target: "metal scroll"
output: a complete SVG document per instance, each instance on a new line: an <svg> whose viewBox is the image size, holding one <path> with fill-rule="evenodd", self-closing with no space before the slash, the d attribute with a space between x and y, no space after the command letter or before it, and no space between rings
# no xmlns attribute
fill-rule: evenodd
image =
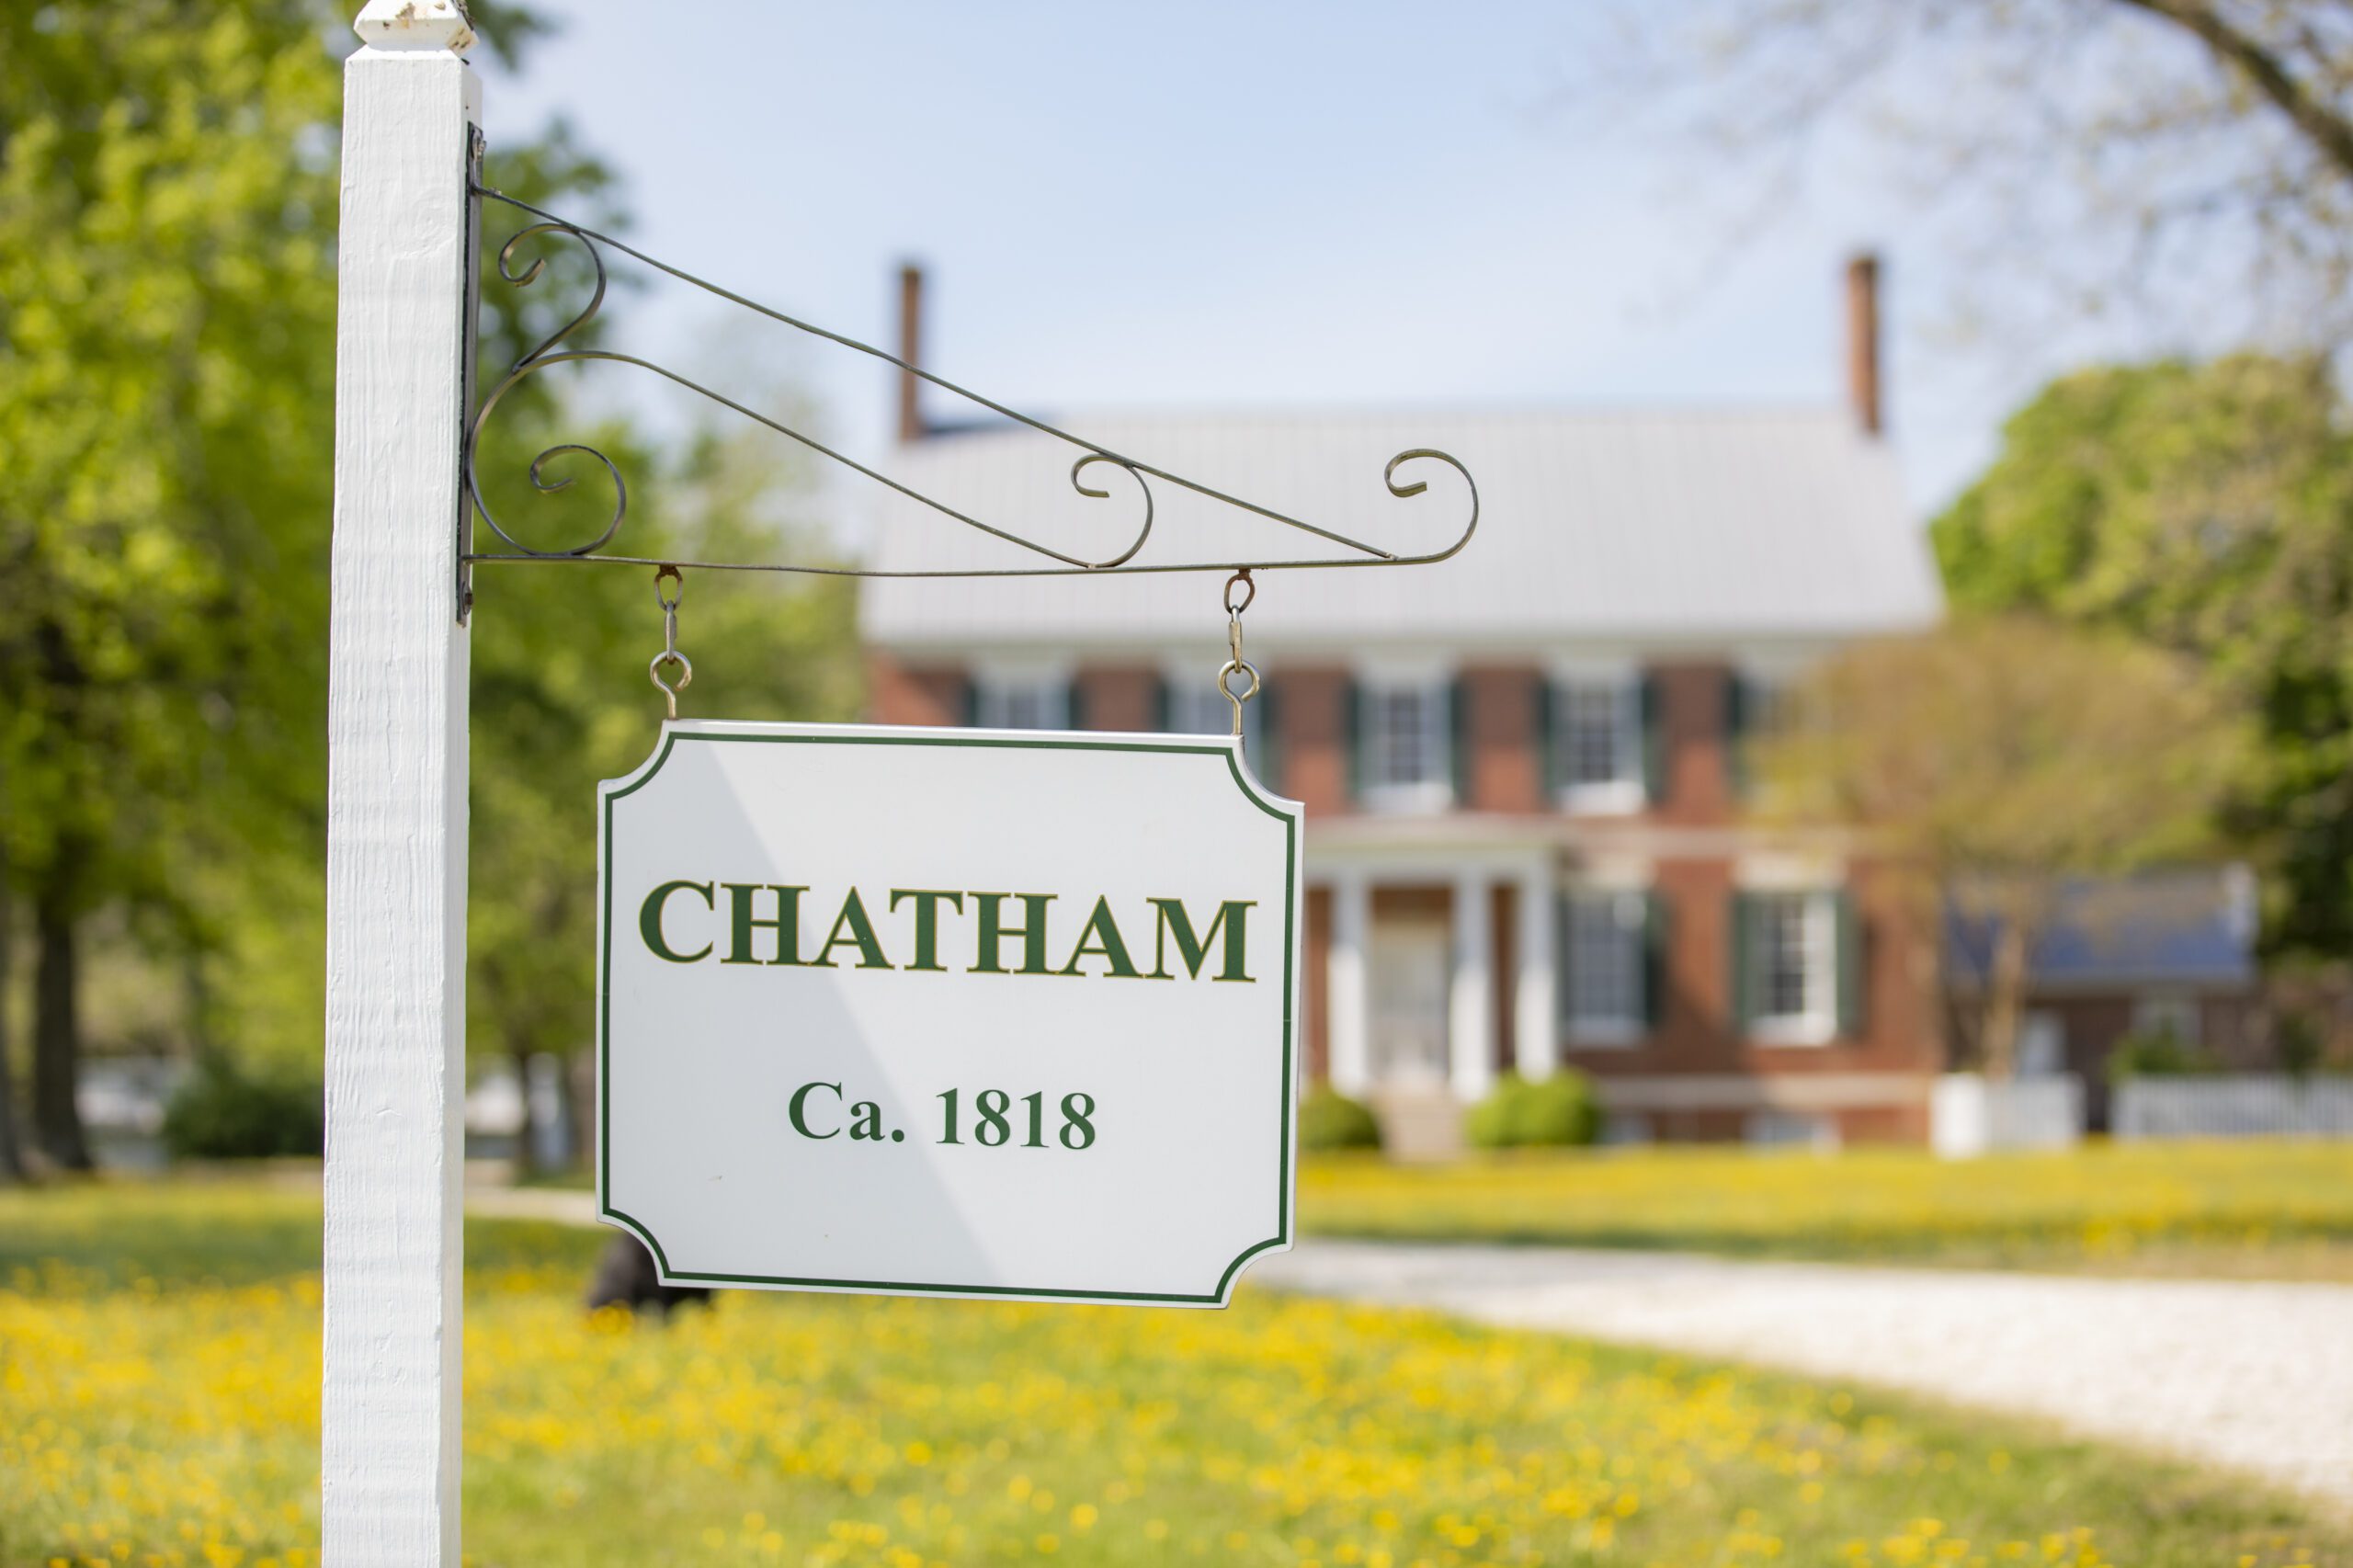
<svg viewBox="0 0 2353 1568"><path fill-rule="evenodd" d="M522 356L483 396L469 426L462 457L464 482L474 511L505 549L462 551L465 563L597 562L861 577L983 577L1104 574L1115 573L1226 572L1427 564L1449 558L1469 543L1479 519L1476 484L1461 460L1432 448L1409 448L1388 460L1381 479L1391 496L1405 500L1426 493L1427 481L1398 479L1400 467L1421 461L1442 463L1462 475L1471 508L1461 533L1443 548L1425 554L1400 552L1201 483L1033 418L873 347L775 310L656 259L614 238L478 184L475 194L515 209L532 220L509 237L497 254L497 276L506 285L528 289L544 275L545 256L518 264L518 252L538 244L570 242L581 247L594 269L595 286L579 312ZM858 566L767 561L688 561L627 553L621 538L629 509L628 481L611 459L586 443L563 442L542 449L527 469L531 486L542 494L566 490L574 481L549 474L551 460L577 454L600 465L614 492L610 517L595 537L563 549L536 549L508 530L486 502L475 464L483 432L506 396L527 379L559 364L604 361L636 366L743 416L936 513L1030 553L1036 562L1001 567L881 571ZM928 496L793 426L647 358L575 342L605 304L608 250L768 320L884 362L979 408L1066 444L1074 453L1068 480L1079 496L1106 501L1115 493L1100 469L1122 472L1142 498L1142 523L1094 559L1066 551ZM1154 525L1156 481L1337 546L1347 553L1324 557L1211 558L1138 562Z"/></svg>

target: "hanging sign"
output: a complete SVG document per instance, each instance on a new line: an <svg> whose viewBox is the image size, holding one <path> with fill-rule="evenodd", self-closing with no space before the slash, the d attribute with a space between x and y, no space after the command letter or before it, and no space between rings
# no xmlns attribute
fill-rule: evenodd
<svg viewBox="0 0 2353 1568"><path fill-rule="evenodd" d="M642 768L601 787L598 1215L639 1235L670 1284L1222 1306L1247 1260L1290 1244L1302 874L1301 809L1256 783L1235 742L1219 737L673 722Z"/></svg>

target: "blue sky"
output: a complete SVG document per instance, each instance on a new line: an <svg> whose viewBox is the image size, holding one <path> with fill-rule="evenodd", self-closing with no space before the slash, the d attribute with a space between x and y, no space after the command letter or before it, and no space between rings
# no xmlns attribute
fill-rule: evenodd
<svg viewBox="0 0 2353 1568"><path fill-rule="evenodd" d="M1891 415L1910 492L1925 514L1984 461L1997 419L2046 368L1940 348L1931 323L1937 259L1882 188L1820 175L1776 222L1734 244L1724 213L1741 198L1688 149L1561 97L1597 21L1577 6L1339 4L803 4L564 0L563 31L512 81L486 64L492 151L560 111L625 175L634 242L665 259L839 331L889 344L895 262L919 256L932 275L929 368L1049 417L1105 406L1803 403L1843 396L1838 276L1847 253L1868 244L1888 256ZM756 340L691 301L658 294L620 304L627 342L658 358L707 367L713 356L807 386L852 450L882 442L889 389L881 368Z"/></svg>

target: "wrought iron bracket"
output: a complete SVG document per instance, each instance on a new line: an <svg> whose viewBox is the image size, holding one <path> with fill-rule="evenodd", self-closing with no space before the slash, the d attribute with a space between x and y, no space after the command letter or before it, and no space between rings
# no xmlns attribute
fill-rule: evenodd
<svg viewBox="0 0 2353 1568"><path fill-rule="evenodd" d="M468 517L461 520L460 573L483 563L590 562L858 577L926 578L1072 575L1146 573L1267 571L1428 564L1449 559L1469 544L1478 523L1476 483L1461 461L1434 448L1411 448L1389 458L1381 477L1390 495L1405 500L1426 493L1427 480L1398 478L1400 467L1421 460L1444 464L1462 476L1470 511L1459 535L1440 550L1405 554L1191 480L1031 417L870 345L775 310L654 258L614 238L487 187L475 176L472 195L513 208L530 218L497 252L497 277L512 288L531 287L545 272L544 256L518 266L518 250L550 238L579 244L594 269L595 287L580 311L526 353L480 399L466 427L461 466ZM548 474L550 460L574 454L600 464L614 491L611 515L597 537L563 549L540 550L510 532L486 503L476 467L483 433L506 395L529 378L557 365L594 361L633 365L787 437L807 449L951 520L1030 553L1038 563L1001 567L881 570L856 565L767 561L687 561L608 551L619 539L628 514L628 483L616 463L591 445L567 441L544 448L528 467L529 483L539 494L560 493L574 482ZM806 432L650 359L597 347L566 347L599 314L608 292L609 251L767 320L890 365L973 406L1065 444L1075 453L1068 478L1079 496L1109 499L1111 488L1088 483L1097 464L1127 473L1143 502L1142 522L1117 548L1092 559L1064 551L928 496ZM1137 562L1153 533L1157 481L1339 547L1342 553L1319 557L1283 554ZM470 524L475 516L506 548L476 551ZM472 594L460 584L461 616ZM470 337L468 386L472 381Z"/></svg>
<svg viewBox="0 0 2353 1568"><path fill-rule="evenodd" d="M472 579L474 507L472 469L479 341L481 241L483 222L483 166L487 140L480 124L469 124L464 172L467 188L462 318L463 345L460 381L460 419L463 436L455 519L455 619L460 627L469 623L473 599ZM461 0L459 6L461 18L466 15Z"/></svg>

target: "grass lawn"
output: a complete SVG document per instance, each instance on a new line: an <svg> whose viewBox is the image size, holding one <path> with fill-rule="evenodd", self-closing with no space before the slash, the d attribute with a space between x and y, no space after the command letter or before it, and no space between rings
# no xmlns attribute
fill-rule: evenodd
<svg viewBox="0 0 2353 1568"><path fill-rule="evenodd" d="M2353 1565L2353 1533L2240 1482L1913 1403L1627 1351L1246 1291L1226 1313L735 1294L666 1328L582 1314L575 1297L600 1234L502 1221L471 1227L466 1332L468 1560L485 1565L995 1562L1423 1564L1916 1564ZM0 1193L0 1564L191 1564L297 1568L315 1562L318 1207L307 1194L219 1184Z"/></svg>
<svg viewBox="0 0 2353 1568"><path fill-rule="evenodd" d="M1686 1148L1534 1153L1431 1166L1395 1166L1370 1157L1312 1158L1302 1165L1299 1209L1306 1231L1334 1235L1676 1248L1772 1257L2276 1278L2353 1278L2353 1142L2094 1144L2071 1153L2007 1155L1949 1163L1915 1150L1858 1150L1826 1157Z"/></svg>

